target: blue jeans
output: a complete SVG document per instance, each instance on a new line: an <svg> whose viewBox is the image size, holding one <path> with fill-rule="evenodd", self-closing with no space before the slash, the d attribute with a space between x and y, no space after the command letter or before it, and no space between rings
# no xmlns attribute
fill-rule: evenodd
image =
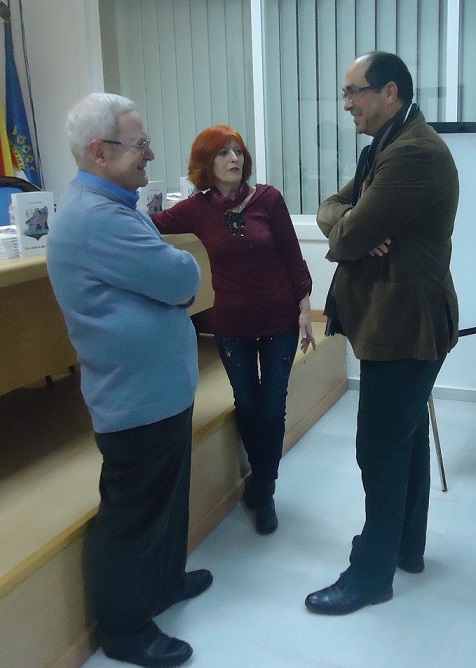
<svg viewBox="0 0 476 668"><path fill-rule="evenodd" d="M278 468L281 457L285 430L286 401L289 378L297 348L299 333L299 327L291 331L274 336L255 338L231 337L215 337L221 358L233 389L238 428L246 451L254 478L263 481L274 481L278 476Z"/></svg>

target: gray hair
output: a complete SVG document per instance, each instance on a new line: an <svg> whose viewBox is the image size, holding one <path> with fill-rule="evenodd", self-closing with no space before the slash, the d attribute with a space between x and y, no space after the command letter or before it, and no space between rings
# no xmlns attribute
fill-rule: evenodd
<svg viewBox="0 0 476 668"><path fill-rule="evenodd" d="M120 95L105 93L91 93L80 100L69 113L65 125L68 135L70 149L76 158L81 158L85 156L90 142L95 138L114 139L119 115L126 112L137 111L135 104L129 99Z"/></svg>

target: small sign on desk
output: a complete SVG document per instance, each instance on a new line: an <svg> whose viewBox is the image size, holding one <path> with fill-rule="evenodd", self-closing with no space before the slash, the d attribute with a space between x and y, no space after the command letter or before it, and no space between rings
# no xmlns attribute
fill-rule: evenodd
<svg viewBox="0 0 476 668"><path fill-rule="evenodd" d="M49 218L54 214L54 196L52 192L40 191L32 191L34 192L16 193L11 194L10 220L16 226L18 233L20 256L25 257L44 255L46 251Z"/></svg>

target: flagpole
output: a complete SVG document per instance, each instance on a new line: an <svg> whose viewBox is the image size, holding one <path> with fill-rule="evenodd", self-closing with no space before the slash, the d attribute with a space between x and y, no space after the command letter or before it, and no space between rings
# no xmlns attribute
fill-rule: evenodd
<svg viewBox="0 0 476 668"><path fill-rule="evenodd" d="M9 8L4 2L0 2L0 18L4 20L5 22L9 22L11 17L11 13Z"/></svg>
<svg viewBox="0 0 476 668"><path fill-rule="evenodd" d="M0 1L0 18L4 20L5 38L6 98L6 119L7 131L13 164L19 174L39 188L42 186L41 164L38 143L33 102L29 85L28 90L35 133L37 160L33 149L24 102L14 56L10 9L5 3ZM26 53L24 53L26 67L28 76L28 65ZM22 26L24 20L21 16Z"/></svg>

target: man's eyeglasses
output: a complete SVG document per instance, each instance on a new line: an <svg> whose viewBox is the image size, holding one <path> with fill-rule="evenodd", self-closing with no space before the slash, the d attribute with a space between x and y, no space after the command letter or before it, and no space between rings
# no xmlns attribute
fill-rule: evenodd
<svg viewBox="0 0 476 668"><path fill-rule="evenodd" d="M101 139L104 143L123 146L126 147L140 149L142 156L150 147L151 140L148 138L139 144L126 144L120 141L112 140Z"/></svg>
<svg viewBox="0 0 476 668"><path fill-rule="evenodd" d="M245 225L245 217L243 212L231 211L227 211L224 217L224 221L231 233L235 236L235 235L244 236L243 229Z"/></svg>
<svg viewBox="0 0 476 668"><path fill-rule="evenodd" d="M345 101L347 100L353 102L355 97L366 91L371 89L373 87L369 85L363 87L351 86L343 91L341 95L343 100Z"/></svg>

